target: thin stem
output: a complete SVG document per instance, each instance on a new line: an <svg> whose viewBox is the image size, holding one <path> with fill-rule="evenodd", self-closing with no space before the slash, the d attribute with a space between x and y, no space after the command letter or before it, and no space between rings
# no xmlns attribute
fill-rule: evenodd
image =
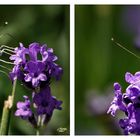
<svg viewBox="0 0 140 140"><path fill-rule="evenodd" d="M1 124L0 131L0 135L7 135L8 133L8 126L10 121L10 117L9 113L10 115L10 110L8 100L4 102L4 104L2 116Z"/></svg>
<svg viewBox="0 0 140 140"><path fill-rule="evenodd" d="M40 135L39 128L37 128L36 131L36 135Z"/></svg>
<svg viewBox="0 0 140 140"><path fill-rule="evenodd" d="M13 106L15 94L17 82L17 78L16 78L13 83L12 96L12 106Z"/></svg>
<svg viewBox="0 0 140 140"><path fill-rule="evenodd" d="M7 101L5 101L3 109L2 117L0 131L0 135L8 135L9 125L10 123L11 111L13 104L14 100L15 92L17 81L17 80L16 78L13 84L12 93L11 94L13 95L9 96L9 97Z"/></svg>
<svg viewBox="0 0 140 140"><path fill-rule="evenodd" d="M37 122L36 135L40 135L40 130L39 132L40 129L41 117L39 114Z"/></svg>
<svg viewBox="0 0 140 140"><path fill-rule="evenodd" d="M14 103L15 94L17 82L17 78L16 78L13 83L12 94L11 92L12 97L11 106L12 107ZM10 130L11 119L12 109L11 110L9 116L9 123L8 130Z"/></svg>

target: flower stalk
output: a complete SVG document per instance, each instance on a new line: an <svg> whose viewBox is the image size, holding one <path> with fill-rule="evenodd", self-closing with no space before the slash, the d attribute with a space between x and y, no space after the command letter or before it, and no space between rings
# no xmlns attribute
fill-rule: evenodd
<svg viewBox="0 0 140 140"><path fill-rule="evenodd" d="M15 92L16 87L17 79L16 79L13 84L12 95L8 96L8 100L5 101L4 104L2 116L1 124L0 131L0 135L8 135L8 133L10 122L11 110L13 105Z"/></svg>
<svg viewBox="0 0 140 140"><path fill-rule="evenodd" d="M39 133L40 128L41 116L38 116L37 126L36 131L36 135L40 135L40 131Z"/></svg>
<svg viewBox="0 0 140 140"><path fill-rule="evenodd" d="M8 133L10 118L10 113L11 109L10 111L11 107L11 104L12 96L10 96L9 95L8 100L5 101L4 104L2 116L1 124L0 131L0 135L7 135Z"/></svg>

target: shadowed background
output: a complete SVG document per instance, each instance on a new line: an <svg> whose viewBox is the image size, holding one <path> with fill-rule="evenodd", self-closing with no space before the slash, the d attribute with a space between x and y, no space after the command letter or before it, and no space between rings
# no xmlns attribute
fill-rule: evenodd
<svg viewBox="0 0 140 140"><path fill-rule="evenodd" d="M75 7L76 17L75 15L76 41L76 48L75 52L76 64L76 80L75 98L76 103L75 118L75 133L78 135L119 135L123 133L118 124L119 118L123 117L123 114L117 112L117 117L114 118L110 115L106 113L114 96L113 91L113 83L117 81L122 85L123 92L125 92L125 88L129 85L125 81L124 76L127 71L134 74L136 72L140 70L140 61L117 46L111 40L112 37L117 41L130 50L136 54L140 56L140 29L140 6L102 5L84 6L80 6L76 5Z"/></svg>
<svg viewBox="0 0 140 140"><path fill-rule="evenodd" d="M61 80L57 82L55 81L51 84L52 94L57 97L57 99L64 101L62 105L63 111L55 110L53 115L52 119L46 128L42 132L42 134L51 134L55 135L55 134L59 135L63 134L65 135L69 134L69 6L53 5L54 6L49 5L47 6L43 5L35 6L30 5L30 6L25 5L21 6L15 5L17 6L11 5L7 6L1 5L0 8L0 44L16 47L21 42L27 47L30 43L34 42L38 42L42 44L45 43L49 47L54 49L54 53L59 57L57 63L63 68L64 72ZM34 135L35 133L34 129L25 121L19 118L14 116L14 113L16 109L16 101L23 101L23 95L31 96L31 91L27 89L18 82L15 98L15 103L12 115L11 124L10 135ZM11 81L4 75L0 74L0 114L0 119L1 117L4 100L6 100L8 95L11 93L12 87ZM0 57L8 61L8 55L4 55ZM64 132L57 132L61 128L66 128ZM7 26L3 26L5 21L9 22ZM9 33L12 37L5 35L1 35Z"/></svg>

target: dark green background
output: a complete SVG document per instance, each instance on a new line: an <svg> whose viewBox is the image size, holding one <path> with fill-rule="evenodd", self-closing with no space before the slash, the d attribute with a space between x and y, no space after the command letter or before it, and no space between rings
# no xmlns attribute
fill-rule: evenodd
<svg viewBox="0 0 140 140"><path fill-rule="evenodd" d="M88 103L87 97L89 96L89 92L92 93L93 99L95 92L97 97L105 97L109 95L107 94L113 95L113 83L117 81L121 83L124 93L125 89L128 85L124 80L124 76L127 71L134 73L140 70L140 61L120 48L115 45L111 40L112 37L124 46L132 51L138 55L140 55L139 50L135 48L133 42L134 36L130 33L128 28L126 31L125 25L122 21L122 14L125 6L117 5L99 5L87 6L89 5L82 6L76 5L75 7L76 17L75 15L76 35L76 48L75 52L76 64L76 84L75 95L76 99L75 122L75 133L78 135L86 135L90 134L99 135L109 135L113 134L115 135L122 134L122 132L118 125L118 117L114 118L110 115L106 114L111 100L107 99L103 101L106 103L101 102L96 109L103 108L105 103L108 105L102 114L97 114L90 110L87 105ZM123 114L116 115L121 118Z"/></svg>
<svg viewBox="0 0 140 140"><path fill-rule="evenodd" d="M55 6L49 5L48 6L44 5L24 5L20 6L16 5L16 6L12 5L8 6L0 5L0 35L7 33L14 37L10 37L6 35L0 37L0 44L2 44L15 47L18 46L18 43L21 42L27 47L30 43L34 42L38 42L42 44L45 43L50 47L54 49L54 53L58 56L59 59L57 63L63 67L64 73L61 81L55 82L55 81L51 84L52 90L52 94L56 96L58 99L63 101L62 105L63 109L62 111L55 110L52 119L48 125L46 129L45 129L40 133L45 134L69 134L69 6L63 5L64 6L59 5ZM13 135L34 135L35 133L30 124L23 120L19 118L14 116L14 113L16 109L14 106L14 111L12 115L12 120L10 134ZM11 93L12 85L10 80L4 75L0 73L0 117L2 114L2 109L4 100L6 100L8 95ZM22 96L27 95L31 96L31 91L25 88L18 82L15 98L15 103L20 100L23 100ZM64 133L59 133L56 129L61 128L68 128ZM4 55L0 58L8 60L8 56ZM8 21L8 25L3 27L5 21Z"/></svg>

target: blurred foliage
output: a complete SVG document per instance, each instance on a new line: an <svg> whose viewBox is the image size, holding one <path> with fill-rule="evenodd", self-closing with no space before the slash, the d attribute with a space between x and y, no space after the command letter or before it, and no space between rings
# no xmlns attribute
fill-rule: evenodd
<svg viewBox="0 0 140 140"><path fill-rule="evenodd" d="M55 135L61 134L57 132L57 128L66 128L68 132L62 133L65 134L69 134L69 6L65 5L61 6L61 5L19 5L0 5L0 44L16 47L21 42L26 46L33 42L38 42L42 44L45 43L50 47L54 49L54 53L59 57L58 63L63 67L64 73L61 81L55 82L51 85L52 89L52 94L58 98L58 99L63 101L62 107L64 107L62 111L55 110L52 119L45 130L42 130L41 134L57 134ZM29 123L19 118L14 116L14 113L16 109L16 102L20 100L21 101L23 100L22 95L29 95L31 98L31 92L19 83L18 84L16 91L15 103L12 116L10 132L11 135L34 135L35 132ZM5 75L1 74L0 91L0 117L2 114L2 109L4 100L6 100L8 95L11 93L12 85L10 81ZM9 58L5 55L0 58L7 60ZM4 26L4 21L8 21L8 26ZM11 34L10 35L5 34Z"/></svg>
<svg viewBox="0 0 140 140"><path fill-rule="evenodd" d="M118 117L114 118L110 115L106 115L109 105L106 108L102 114L92 114L86 104L88 102L87 98L89 91L99 91L97 92L99 96L108 96L108 94L113 95L113 83L117 81L121 84L124 92L125 92L125 88L129 85L124 81L124 76L127 71L133 73L140 70L140 61L136 58L130 54L129 54L117 46L111 40L112 37L121 44L136 54L140 56L139 50L135 48L133 43L134 35L130 34L129 29L124 28L127 23L124 24L122 21L122 16L123 10L128 6L114 5L96 5L90 6L92 5L81 6L75 5L76 19L75 23L76 33L76 48L75 53L76 57L76 85L75 94L76 100L75 122L76 122L75 126L77 135L87 134L102 135L114 135L122 134L122 132L118 125ZM104 107L104 103L100 102L98 107L96 109ZM105 100L106 104L110 104L111 100ZM112 91L109 93L105 92L109 89ZM93 92L93 97L95 93Z"/></svg>

